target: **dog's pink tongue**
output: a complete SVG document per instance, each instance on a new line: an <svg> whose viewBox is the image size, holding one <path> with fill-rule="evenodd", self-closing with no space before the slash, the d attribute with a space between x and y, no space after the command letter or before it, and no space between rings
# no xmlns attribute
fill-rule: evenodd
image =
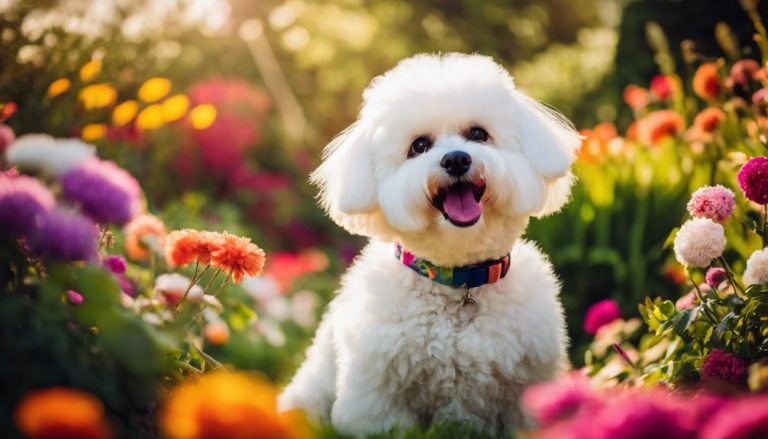
<svg viewBox="0 0 768 439"><path fill-rule="evenodd" d="M465 223L471 222L479 218L482 212L482 206L475 200L473 192L473 185L464 183L452 186L447 190L445 200L443 204L443 209L446 215L451 219L458 222Z"/></svg>

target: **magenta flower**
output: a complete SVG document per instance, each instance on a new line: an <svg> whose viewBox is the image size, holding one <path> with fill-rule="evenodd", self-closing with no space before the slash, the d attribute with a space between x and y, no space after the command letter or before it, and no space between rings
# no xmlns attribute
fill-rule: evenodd
<svg viewBox="0 0 768 439"><path fill-rule="evenodd" d="M743 165L737 175L739 186L746 198L758 204L763 205L768 204L768 157L763 156L759 156L753 158Z"/></svg>
<svg viewBox="0 0 768 439"><path fill-rule="evenodd" d="M103 266L109 269L112 273L119 274L124 274L127 269L127 263L123 257L111 255L104 258L103 262Z"/></svg>
<svg viewBox="0 0 768 439"><path fill-rule="evenodd" d="M723 224L731 215L735 207L735 197L733 192L729 189L721 185L701 187L693 193L690 200L687 205L688 212L694 217L704 217Z"/></svg>
<svg viewBox="0 0 768 439"><path fill-rule="evenodd" d="M706 419L709 420L701 427L700 439L740 439L763 438L768 437L768 396L761 396L749 397L732 401Z"/></svg>
<svg viewBox="0 0 768 439"><path fill-rule="evenodd" d="M720 267L710 267L706 273L705 277L705 281L707 285L711 288L716 288L723 282L727 279L727 274L724 268Z"/></svg>
<svg viewBox="0 0 768 439"><path fill-rule="evenodd" d="M525 408L536 420L540 426L545 427L575 415L581 408L588 404L598 402L592 390L588 380L584 375L577 372L572 372L553 382L543 383L531 386L525 392L523 396L523 403Z"/></svg>
<svg viewBox="0 0 768 439"><path fill-rule="evenodd" d="M61 179L64 195L69 199L79 204L83 212L99 223L114 223L122 226L142 210L141 191L139 184L130 174L112 162L94 159L87 161L82 165L64 175Z"/></svg>
<svg viewBox="0 0 768 439"><path fill-rule="evenodd" d="M701 377L703 381L714 382L721 382L730 384L741 387L745 385L747 378L747 366L744 360L734 355L716 348L710 351L703 363L701 373Z"/></svg>
<svg viewBox="0 0 768 439"><path fill-rule="evenodd" d="M54 208L55 204L54 198L50 191L35 178L24 176L19 176L11 178L0 174L0 233L13 237L27 235L33 230L39 217L46 212Z"/></svg>
<svg viewBox="0 0 768 439"><path fill-rule="evenodd" d="M97 256L98 231L95 224L89 219L74 213L58 210L54 210L40 216L38 229L30 238L30 246L34 253L46 260L67 261L93 261Z"/></svg>
<svg viewBox="0 0 768 439"><path fill-rule="evenodd" d="M584 417L583 421L592 427L590 437L596 439L644 439L648 438L659 439L683 439L695 437L695 413L681 400L665 392L659 391L651 392L634 392L625 394L607 402L595 416Z"/></svg>
<svg viewBox="0 0 768 439"><path fill-rule="evenodd" d="M611 299L606 299L592 305L587 311L584 322L584 328L587 333L592 334L596 334L600 328L622 317L617 302Z"/></svg>

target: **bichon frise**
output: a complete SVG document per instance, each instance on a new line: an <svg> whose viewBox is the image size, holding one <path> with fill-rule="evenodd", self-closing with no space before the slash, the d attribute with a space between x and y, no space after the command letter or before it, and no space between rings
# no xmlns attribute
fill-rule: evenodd
<svg viewBox="0 0 768 439"><path fill-rule="evenodd" d="M378 78L366 89L359 119L326 148L324 161L311 177L321 189L320 201L333 220L352 233L370 237L370 242L342 279L342 287L328 307L306 359L279 399L281 411L301 407L313 418L328 421L341 432L357 435L440 422L465 422L484 432L498 434L515 430L528 424L520 406L521 394L529 384L551 379L566 363L566 337L557 279L547 258L533 244L520 239L530 217L556 212L568 199L573 177L569 171L581 140L568 121L516 89L510 75L487 56L444 54L412 56Z"/></svg>

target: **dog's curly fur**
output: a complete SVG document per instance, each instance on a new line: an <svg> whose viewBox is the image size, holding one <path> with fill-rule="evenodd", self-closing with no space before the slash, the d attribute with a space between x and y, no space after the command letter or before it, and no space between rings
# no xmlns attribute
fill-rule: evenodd
<svg viewBox="0 0 768 439"><path fill-rule="evenodd" d="M527 421L520 407L520 396L527 385L552 378L565 364L567 342L559 296L559 285L548 259L532 244L520 239L530 217L556 212L567 201L572 181L570 169L581 139L566 120L516 89L509 74L488 57L473 54L415 55L373 81L366 90L359 119L327 147L324 162L312 177L321 190L321 203L332 218L349 231L372 239L343 278L342 286L326 312L305 361L279 399L281 409L303 408L313 418L328 421L345 434L364 434L443 421L468 422L484 433L503 433L526 426ZM511 269L502 280L473 289L480 313L471 321L463 304L465 289L443 286L419 275L395 259L393 242L399 242L415 255L446 267L467 265L511 253ZM483 181L481 218L471 225L458 226L433 204L437 192L458 181ZM444 154L462 150L472 158L471 168L461 177L450 176L440 162ZM430 150L409 158L410 143L421 135L433 140ZM490 135L486 141L467 141L466 130L477 125Z"/></svg>

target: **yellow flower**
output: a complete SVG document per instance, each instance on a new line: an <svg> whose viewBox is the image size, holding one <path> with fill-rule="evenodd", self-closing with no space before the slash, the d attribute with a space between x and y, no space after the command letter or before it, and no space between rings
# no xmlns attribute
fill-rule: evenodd
<svg viewBox="0 0 768 439"><path fill-rule="evenodd" d="M51 83L48 89L48 96L52 98L57 96L65 92L69 89L71 85L71 81L65 78L61 78L56 80Z"/></svg>
<svg viewBox="0 0 768 439"><path fill-rule="evenodd" d="M109 84L105 83L100 83L84 87L79 93L79 98L87 110L98 108L106 107L114 103L117 97L117 90Z"/></svg>
<svg viewBox="0 0 768 439"><path fill-rule="evenodd" d="M82 67L79 72L80 78L82 82L88 82L92 80L101 72L102 66L101 61L97 60L91 60Z"/></svg>
<svg viewBox="0 0 768 439"><path fill-rule="evenodd" d="M171 83L168 79L160 77L156 77L148 80L141 85L138 91L138 96L140 100L148 103L156 101L162 98L168 94L171 88Z"/></svg>
<svg viewBox="0 0 768 439"><path fill-rule="evenodd" d="M138 103L134 100L130 100L122 103L116 106L113 111L112 116L112 121L115 126L119 127L123 126L127 124L136 116L138 109Z"/></svg>
<svg viewBox="0 0 768 439"><path fill-rule="evenodd" d="M102 138L106 135L107 129L106 124L97 123L92 124L88 124L83 127L81 134L82 139L86 141L93 141Z"/></svg>
<svg viewBox="0 0 768 439"><path fill-rule="evenodd" d="M165 120L168 122L174 121L180 119L186 112L189 107L189 99L185 95L179 94L168 98L162 104L163 111Z"/></svg>
<svg viewBox="0 0 768 439"><path fill-rule="evenodd" d="M212 104L202 104L193 108L188 116L191 123L194 128L199 130L203 130L211 126L215 120L217 115L217 110Z"/></svg>
<svg viewBox="0 0 768 439"><path fill-rule="evenodd" d="M160 414L159 425L166 436L172 439L209 439L225 437L237 438L286 439L308 437L306 425L297 412L278 413L276 401L277 393L274 387L264 379L243 373L214 372L203 376L197 380L183 384L174 389Z"/></svg>
<svg viewBox="0 0 768 439"><path fill-rule="evenodd" d="M164 125L165 121L162 108L159 104L153 104L142 110L138 115L136 121L136 126L141 130L149 130L156 129Z"/></svg>

